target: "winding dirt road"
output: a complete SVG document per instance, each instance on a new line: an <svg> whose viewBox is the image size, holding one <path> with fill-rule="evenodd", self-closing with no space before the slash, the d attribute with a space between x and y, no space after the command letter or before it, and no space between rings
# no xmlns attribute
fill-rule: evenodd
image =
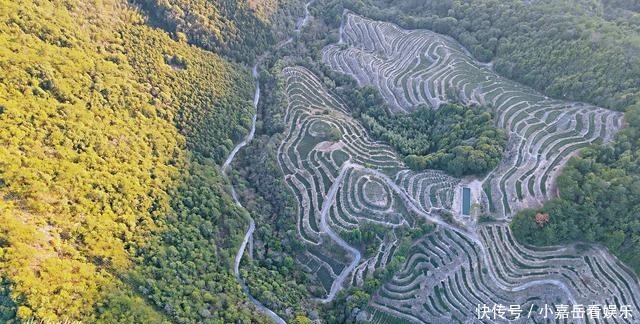
<svg viewBox="0 0 640 324"><path fill-rule="evenodd" d="M354 258L347 268L344 269L333 282L329 293L326 298L322 300L323 303L327 303L332 301L337 293L342 287L343 282L356 267L361 259L361 252L351 246L338 235L331 228L328 224L327 217L330 209L335 199L338 190L349 168L350 168L354 165L348 161L343 164L339 175L335 180L329 190L326 198L323 203L321 213L321 219L320 230L326 234L335 242L350 253Z"/></svg>
<svg viewBox="0 0 640 324"><path fill-rule="evenodd" d="M287 323L277 314L265 306L251 295L249 290L241 276L239 270L240 263L248 245L252 246L252 236L255 229L255 222L253 218L250 218L250 223L242 243L239 248L236 254L234 266L234 273L238 282L249 299L256 307L259 311L267 316L276 323L281 324ZM261 94L258 69L260 63L263 57L269 53L267 52L257 59L256 63L252 69L252 73L255 83L255 88L253 104L254 111L251 128L246 137L239 143L233 149L221 167L222 172L228 179L228 174L230 166L240 149L247 145L254 137L258 112L258 106ZM305 15L297 25L294 33L299 34L301 30L308 22L310 18L310 14L308 7L312 4L314 0L305 3ZM231 194L234 201L238 206L243 207L232 184L231 185ZM293 37L282 43L276 46L278 47L283 46L293 41Z"/></svg>

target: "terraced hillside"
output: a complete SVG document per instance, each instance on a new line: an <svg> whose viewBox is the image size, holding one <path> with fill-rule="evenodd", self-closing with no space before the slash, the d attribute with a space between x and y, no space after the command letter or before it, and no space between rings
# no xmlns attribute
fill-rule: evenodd
<svg viewBox="0 0 640 324"><path fill-rule="evenodd" d="M636 277L603 249L592 248L585 251L572 246L535 250L516 244L506 223L453 225L442 220L441 214L450 210L456 192L460 190L460 180L432 170L417 173L406 169L388 146L370 140L361 125L347 114L348 108L328 92L311 72L301 67L289 67L284 70L288 103L286 119L287 131L279 151L279 162L284 172L287 184L294 192L299 204L298 234L309 248L308 253L298 259L324 282L326 294L325 302L331 301L342 287L350 285L361 286L365 278L388 263L398 245L394 235L380 234L378 250L373 257L363 259L362 252L347 243L343 237L348 233L367 223L382 224L393 234L400 230L412 227L417 218L424 218L438 225L437 230L420 239L410 249L404 267L377 292L370 304L369 321L384 322L394 317L416 322L437 323L465 322L475 318L477 304L520 305L525 312L534 306L565 304L617 304L630 305L636 310L640 305L640 286ZM514 322L526 323L528 319L524 318Z"/></svg>
<svg viewBox="0 0 640 324"><path fill-rule="evenodd" d="M478 305L486 305L491 308L495 305L518 305L522 312L519 319L507 312L506 318L512 319L514 323L530 323L529 312L534 306L531 317L540 322L549 317L538 312L546 305L555 309L559 305L610 305L621 303L637 309L640 296L638 283L634 275L602 249L597 249L581 252L574 247L560 247L541 250L533 250L518 244L513 238L506 224L493 224L480 227L473 236L466 236L459 232L443 229L425 237L413 246L404 268L382 287L372 302L373 308L382 312L373 312L373 322L384 322L389 314L416 322L435 323L463 323L476 318ZM609 323L621 323L634 322L622 319L610 319Z"/></svg>
<svg viewBox="0 0 640 324"><path fill-rule="evenodd" d="M283 170L287 184L294 192L299 204L298 227L299 236L309 247L309 253L300 261L322 278L327 294L325 301L331 301L346 279L356 270L355 282L362 283L362 278L388 262L396 243L391 236L381 233L379 250L373 258L362 260L362 253L350 245L340 236L367 223L382 225L393 231L413 226L416 217L427 217L452 203L454 188L458 181L438 171L432 171L410 175L392 150L386 145L369 140L363 128L347 114L347 108L324 89L322 85L311 72L303 68L291 67L284 70L287 83L286 92L289 104L285 119L287 127L286 136L279 150L279 163ZM410 184L416 187L409 190L401 186ZM395 178L416 179L396 182Z"/></svg>
<svg viewBox="0 0 640 324"><path fill-rule="evenodd" d="M496 125L506 130L510 137L506 154L500 165L483 180L484 197L480 199L485 210L502 219L508 218L523 208L540 206L543 202L556 195L554 182L563 166L581 148L598 141L608 142L622 125L623 114L583 103L562 101L549 98L529 88L499 76L491 70L490 64L480 64L464 48L451 38L425 30L407 31L389 23L375 21L350 13L345 13L338 44L330 45L323 49L323 61L334 70L351 75L362 85L372 85L378 88L387 103L397 113L407 112L422 104L437 109L441 103L453 102L490 107L494 113Z"/></svg>

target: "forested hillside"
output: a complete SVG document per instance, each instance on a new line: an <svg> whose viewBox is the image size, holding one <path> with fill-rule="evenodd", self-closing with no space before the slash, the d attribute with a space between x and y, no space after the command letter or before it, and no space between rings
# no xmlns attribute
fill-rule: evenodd
<svg viewBox="0 0 640 324"><path fill-rule="evenodd" d="M217 166L249 128L253 87L249 68L187 43L185 39L148 25L144 13L124 1L2 1L0 8L0 182L0 322L34 319L51 321L74 320L109 323L226 322L260 320L233 277L231 260L248 220L229 198ZM258 7L242 16L251 21ZM215 21L208 26L218 28L224 23ZM266 30L270 21L261 18Z"/></svg>
<svg viewBox="0 0 640 324"><path fill-rule="evenodd" d="M517 238L531 245L554 245L582 241L601 243L640 274L640 200L640 107L635 106L629 109L625 116L629 128L623 130L612 145L598 146L585 150L580 156L572 160L558 180L560 198L551 201L539 210L532 210L521 213L514 218L512 228ZM549 214L549 220L545 223L536 222L536 214Z"/></svg>
<svg viewBox="0 0 640 324"><path fill-rule="evenodd" d="M443 170L454 176L473 175L482 175L495 168L502 156L506 141L506 134L493 125L493 119L489 111L480 107L473 108L455 104L444 105L436 110L421 105L412 113L397 115L390 113L377 90L370 86L358 89L352 89L346 97L353 114L359 117L372 136L388 143L404 156L404 160L410 168L418 170L429 169Z"/></svg>
<svg viewBox="0 0 640 324"><path fill-rule="evenodd" d="M151 23L164 29L179 38L186 40L203 48L243 62L252 62L268 48L276 43L278 38L278 31L293 29L292 22L287 17L298 17L302 1L294 0L255 0L247 1L225 0L218 1L200 0L171 0L167 1L153 0L129 0L133 3L140 5L149 15Z"/></svg>
<svg viewBox="0 0 640 324"><path fill-rule="evenodd" d="M304 244L298 214L301 194L315 193L315 199L330 191L325 178L305 177L299 193L292 189L293 172L286 175L279 159L297 156L279 153L292 142L309 152L311 149L334 150L341 141L353 146L354 162L329 175L341 180L388 167L390 174L408 165L414 169L439 168L454 176L484 175L503 159L507 135L494 125L493 107L445 104L438 111L420 108L404 115L392 115L374 87L359 88L354 78L333 71L322 60L320 53L327 44L339 42L336 35L345 8L411 29L423 27L455 38L497 73L560 99L578 100L625 112L625 127L610 144L590 146L567 164L556 188L560 196L538 209L518 213L511 224L515 239L531 245L598 242L640 273L640 7L635 0L448 1L326 0L313 2L310 24L292 34L306 0L0 0L0 323L79 320L85 323L262 323L268 321L248 298L233 274L234 259L250 220L257 222L250 249L252 258L242 258L241 275L250 293L288 322L347 322L370 310L372 298L410 258L419 237L426 237L424 248L435 246L426 240L457 240L436 230L453 226L453 215L443 212L441 226L421 221L367 224L339 231L373 266L361 267L359 285L336 280L352 259L351 250L337 251L341 245L335 242L322 252L313 244ZM324 104L336 105L302 114L321 120L298 144L289 129L302 129L286 119L290 85L312 99L321 92ZM222 174L219 166L250 130L253 115L254 82L250 67L260 58L260 84L262 86L255 139L239 152L228 177ZM361 186L368 208L376 208L396 194L376 172ZM436 179L441 192L419 202L438 208L453 199L454 181L441 171L424 173L427 182ZM362 127L372 141L354 136L346 141L338 129L323 127L348 120L347 134ZM350 156L310 153L299 165L309 163L309 156L345 163ZM320 237L328 232L317 219L302 229ZM340 189L339 199L347 206L360 198ZM282 71L295 64L308 69L289 69L303 77L286 79ZM244 207L238 207L229 193L229 177ZM403 170L401 182L414 183L415 170ZM474 263L474 273L484 279L488 270ZM394 205L398 216L407 215L405 208ZM474 250L464 246L455 257ZM506 224L495 232L510 234ZM321 169L310 163L307 172ZM338 282L338 293L328 298ZM367 162L372 155L384 159ZM315 303L326 296L328 303Z"/></svg>

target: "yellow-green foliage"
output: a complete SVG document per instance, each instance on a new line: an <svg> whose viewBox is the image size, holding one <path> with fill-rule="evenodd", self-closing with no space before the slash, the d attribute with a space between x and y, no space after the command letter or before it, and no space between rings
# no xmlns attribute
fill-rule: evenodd
<svg viewBox="0 0 640 324"><path fill-rule="evenodd" d="M140 82L148 86L154 96L153 101L160 105L176 107L174 119L180 131L186 138L188 148L203 157L212 158L220 164L231 150L236 142L246 135L250 128L253 109L252 104L254 86L249 69L226 63L218 56L183 43L177 44L163 32L156 29L151 30L145 26L137 25L130 28L122 36L123 40L122 47L135 70Z"/></svg>
<svg viewBox="0 0 640 324"><path fill-rule="evenodd" d="M0 276L9 280L12 298L19 303L16 310L18 318L27 319L97 321L94 310L107 303L136 310L125 315L103 312L101 318L103 322L141 320L160 323L164 318L118 278L131 267L135 248L163 229L163 216L172 212L168 191L175 187L180 171L187 163L185 150L188 142L175 125L176 114L188 114L179 110L193 108L205 120L220 121L205 105L215 98L226 96L231 82L250 80L247 71L230 65L214 55L172 40L163 32L147 27L139 13L120 0L86 0L24 1L0 0L0 187ZM229 99L237 111L228 122L229 127L212 135L227 139L232 131L241 132L246 121L250 97L241 91L232 94L245 99ZM140 54L153 47L157 56L143 57L158 66L144 69ZM190 89L197 90L196 96L210 88L206 101L188 101ZM195 122L190 118L181 128L191 130ZM206 67L195 73L191 66ZM143 73L153 74L154 78L144 78Z"/></svg>
<svg viewBox="0 0 640 324"><path fill-rule="evenodd" d="M279 6L279 4L283 2L282 0L245 0L248 7L252 9L257 17L262 21L266 23L269 23L276 12Z"/></svg>
<svg viewBox="0 0 640 324"><path fill-rule="evenodd" d="M180 32L201 34L205 34L209 37L211 37L213 42L219 44L224 44L238 40L238 29L234 20L223 12L221 12L220 4L216 1L200 0L164 0L160 1L152 0L142 0L143 3L147 3L151 6L149 10L158 10L162 14L166 13L170 22L175 25L176 30Z"/></svg>

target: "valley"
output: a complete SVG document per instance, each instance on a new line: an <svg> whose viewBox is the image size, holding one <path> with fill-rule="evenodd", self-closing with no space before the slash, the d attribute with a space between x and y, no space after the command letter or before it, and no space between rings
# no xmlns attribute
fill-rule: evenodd
<svg viewBox="0 0 640 324"><path fill-rule="evenodd" d="M640 299L640 8L630 0L461 1L315 0L91 0L0 2L0 242L0 323L316 323L639 323Z"/></svg>

